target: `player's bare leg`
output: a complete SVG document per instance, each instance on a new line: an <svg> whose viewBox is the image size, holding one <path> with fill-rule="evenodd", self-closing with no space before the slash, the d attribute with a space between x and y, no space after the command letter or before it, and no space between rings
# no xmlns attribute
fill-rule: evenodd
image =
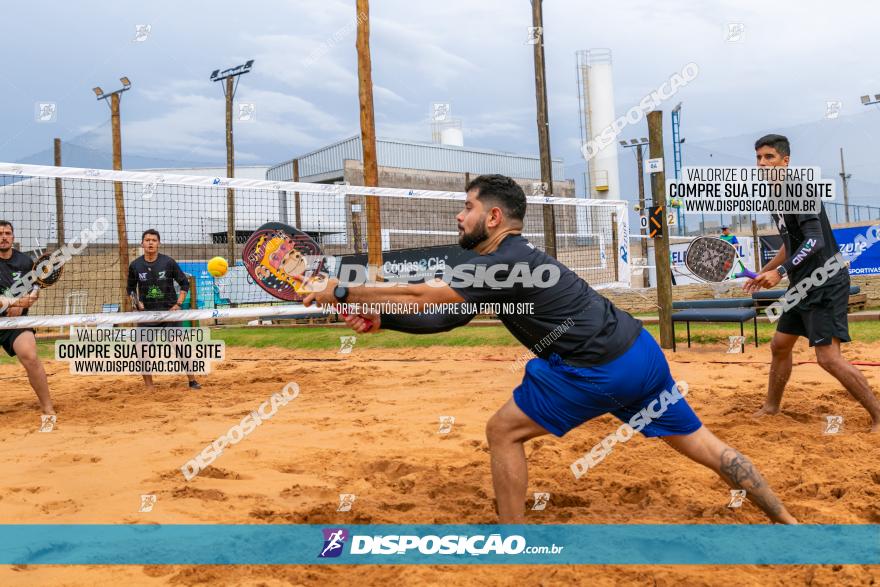
<svg viewBox="0 0 880 587"><path fill-rule="evenodd" d="M789 513L748 458L719 439L704 426L689 435L678 435L662 437L665 442L682 454L714 471L732 487L736 489L744 489L749 500L761 509L773 522L785 524L796 524L797 520Z"/></svg>
<svg viewBox="0 0 880 587"><path fill-rule="evenodd" d="M799 336L778 332L774 334L771 344L772 357L768 385L768 393L763 406L753 416L758 417L766 415L774 415L779 412L783 393L792 371L792 349Z"/></svg>
<svg viewBox="0 0 880 587"><path fill-rule="evenodd" d="M38 356L36 341L33 332L27 331L17 336L12 345L17 357L27 373L30 384L37 396L43 414L52 415L56 413L52 402L45 370Z"/></svg>
<svg viewBox="0 0 880 587"><path fill-rule="evenodd" d="M151 391L155 389L152 377L151 375L143 375L146 390Z"/></svg>
<svg viewBox="0 0 880 587"><path fill-rule="evenodd" d="M834 376L868 412L872 420L871 432L880 432L880 401L874 394L867 380L861 372L844 358L840 349L840 340L835 337L830 345L819 346L815 347L818 364L827 372Z"/></svg>
<svg viewBox="0 0 880 587"><path fill-rule="evenodd" d="M488 420L486 431L490 452L493 485L497 503L499 524L516 524L525 522L525 505L528 481L527 463L524 450L524 441L550 433L530 418L511 399Z"/></svg>

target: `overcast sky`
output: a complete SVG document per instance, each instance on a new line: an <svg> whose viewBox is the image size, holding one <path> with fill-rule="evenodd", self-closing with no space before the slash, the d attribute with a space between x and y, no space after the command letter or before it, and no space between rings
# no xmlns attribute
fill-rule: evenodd
<svg viewBox="0 0 880 587"><path fill-rule="evenodd" d="M90 91L94 84L116 90L120 75L130 76L133 86L122 100L123 151L181 161L222 163L225 159L223 99L220 84L209 82L209 72L255 59L254 71L242 77L236 100L256 104L255 121L235 123L236 157L238 164L275 163L359 132L353 0L215 2L51 2L5 4L0 51L6 57L0 83L3 107L0 111L0 161L16 161L50 147L54 136L103 150L109 149L109 111ZM700 75L662 108L666 111L681 100L685 156L712 149L726 164L725 155L750 157L748 140L780 128L799 127L808 136L831 131L836 141L821 141L809 164L830 164L840 145L852 149L852 170L863 180L880 182L876 153L880 152L880 109L861 106L859 95L880 92L877 41L880 3L842 0L833 3L797 0L770 2L751 0L719 2L616 0L544 1L545 40L553 157L564 157L570 178L580 174L578 106L574 52L603 46L613 50L616 110L619 116L688 62L698 63ZM465 145L525 153L537 152L532 47L525 43L532 16L526 0L444 0L440 2L373 0L371 8L373 74L378 135L430 141L429 109L432 102L452 102L453 117L463 119ZM38 123L34 111L41 102L57 103L57 121ZM726 40L728 23L744 24L741 41ZM839 119L825 119L827 100L842 102ZM143 42L134 42L137 24L150 24L150 34ZM645 123L624 131L624 136L643 136ZM620 166L630 165L631 153L623 153Z"/></svg>

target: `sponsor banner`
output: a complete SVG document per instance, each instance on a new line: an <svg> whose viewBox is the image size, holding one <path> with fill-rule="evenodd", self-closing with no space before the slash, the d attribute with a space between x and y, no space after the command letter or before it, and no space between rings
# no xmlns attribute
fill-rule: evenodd
<svg viewBox="0 0 880 587"><path fill-rule="evenodd" d="M762 267L772 260L777 254L783 243L782 237L778 235L767 235L765 236L759 236L759 240L761 253L761 265Z"/></svg>
<svg viewBox="0 0 880 587"><path fill-rule="evenodd" d="M840 252L846 260L852 262L849 268L850 276L871 275L880 275L880 247L867 244L863 241L858 243L854 241L859 234L865 238L871 226L866 226L833 229L833 233Z"/></svg>
<svg viewBox="0 0 880 587"><path fill-rule="evenodd" d="M880 525L763 525L727 524L661 525L290 525L275 524L239 525L194 524L190 525L134 524L96 525L59 524L58 525L0 525L0 565L75 564L535 564L880 564Z"/></svg>
<svg viewBox="0 0 880 587"><path fill-rule="evenodd" d="M459 264L467 262L478 255L474 252L466 250L457 245L439 245L434 246L383 251L383 263L379 271L383 279L397 279L403 277L408 277L410 282L434 277L438 272L442 273L447 267L453 268ZM334 265L334 274L338 274L340 266L353 265L366 267L368 259L366 254L342 255Z"/></svg>
<svg viewBox="0 0 880 587"><path fill-rule="evenodd" d="M852 262L849 270L850 276L869 275L880 275L880 247L868 246L864 243L856 243L855 240L858 235L865 237L870 227L866 226L833 229L833 233L840 252L847 262ZM762 266L774 258L782 245L782 237L778 235L760 236Z"/></svg>

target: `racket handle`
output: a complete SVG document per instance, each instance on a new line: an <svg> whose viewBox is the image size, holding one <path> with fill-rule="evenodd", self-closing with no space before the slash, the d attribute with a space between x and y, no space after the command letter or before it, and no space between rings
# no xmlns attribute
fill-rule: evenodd
<svg viewBox="0 0 880 587"><path fill-rule="evenodd" d="M366 318L362 318L365 322L367 325L368 329L371 329L373 325L373 322L370 320ZM349 315L350 314L344 313L340 314L344 317Z"/></svg>
<svg viewBox="0 0 880 587"><path fill-rule="evenodd" d="M747 269L743 268L743 271L740 272L736 274L736 277L747 277L751 279L754 279L759 275Z"/></svg>

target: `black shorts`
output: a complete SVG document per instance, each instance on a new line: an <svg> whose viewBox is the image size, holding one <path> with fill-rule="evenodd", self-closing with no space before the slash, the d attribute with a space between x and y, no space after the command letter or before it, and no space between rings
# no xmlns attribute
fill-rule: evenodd
<svg viewBox="0 0 880 587"><path fill-rule="evenodd" d="M13 345L18 336L25 332L35 332L35 329L4 329L0 331L0 345L10 357L16 356Z"/></svg>
<svg viewBox="0 0 880 587"><path fill-rule="evenodd" d="M850 284L848 280L839 284L831 285L807 293L806 299L793 308L782 313L778 322L777 331L786 334L807 337L810 347L830 345L834 336L842 342L851 342L848 327L848 307Z"/></svg>

